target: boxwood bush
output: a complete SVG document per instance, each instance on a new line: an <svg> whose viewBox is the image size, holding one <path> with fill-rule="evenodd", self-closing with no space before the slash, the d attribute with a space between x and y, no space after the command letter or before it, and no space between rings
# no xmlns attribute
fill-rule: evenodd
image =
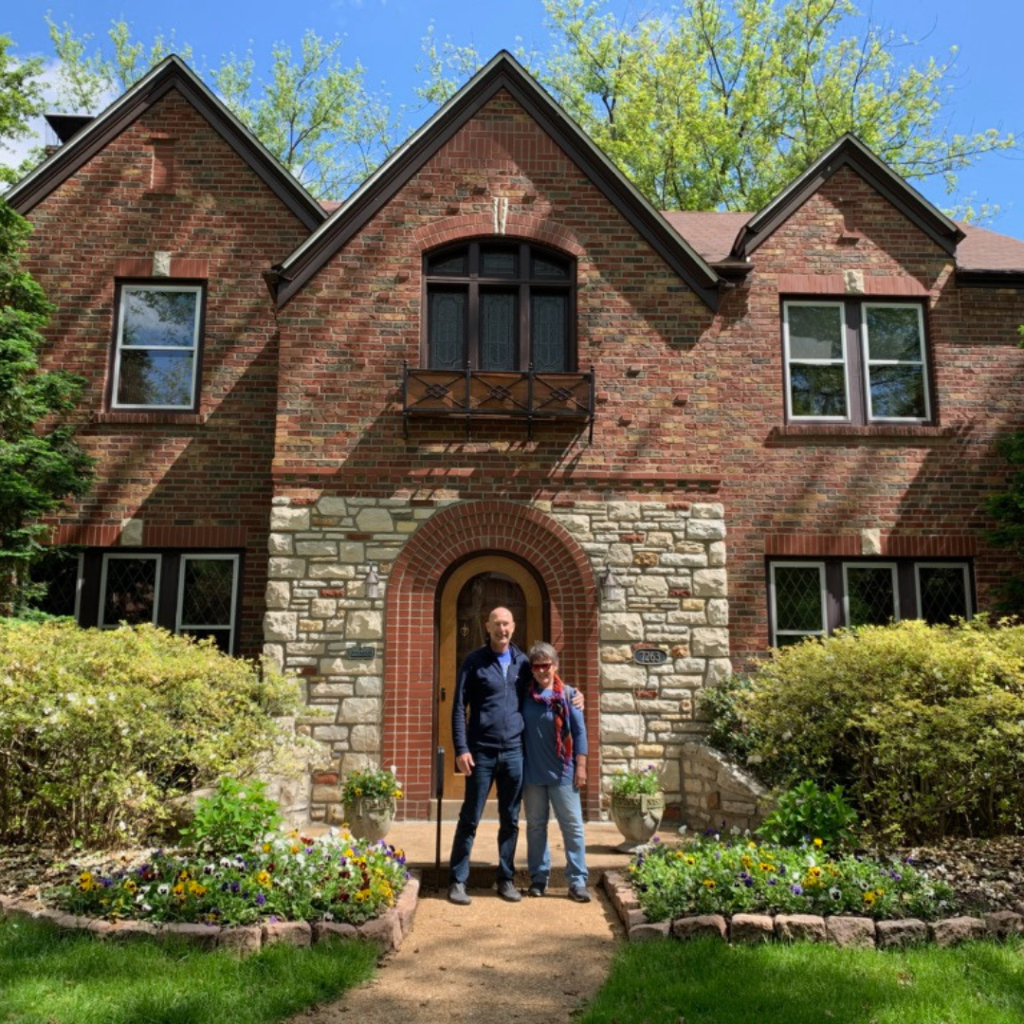
<svg viewBox="0 0 1024 1024"><path fill-rule="evenodd" d="M270 667L223 655L210 641L198 643L149 625L106 630L82 629L66 619L43 622L0 620L0 841L31 841L36 844L101 846L132 841L155 830L171 816L173 798L226 775L242 778L280 766L279 751L294 751L296 737L288 717L301 711L298 686Z"/></svg>
<svg viewBox="0 0 1024 1024"><path fill-rule="evenodd" d="M730 714L737 715L749 746L746 763L771 783L785 787L807 778L826 788L841 784L866 825L894 839L921 841L953 833L983 835L1024 831L1024 645L1024 626L977 619L964 623L931 626L917 620L881 627L863 627L780 649L742 687L729 693Z"/></svg>

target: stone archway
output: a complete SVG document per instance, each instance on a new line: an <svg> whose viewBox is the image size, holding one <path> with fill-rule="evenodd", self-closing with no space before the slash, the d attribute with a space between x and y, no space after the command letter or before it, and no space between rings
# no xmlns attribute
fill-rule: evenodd
<svg viewBox="0 0 1024 1024"><path fill-rule="evenodd" d="M598 663L598 604L593 569L579 545L564 528L538 510L508 501L469 501L440 510L417 530L396 560L389 577L385 614L386 658L384 712L383 763L398 765L407 792L400 811L409 819L428 818L432 792L434 716L434 682L437 669L436 597L445 572L462 560L482 553L505 554L531 564L544 579L550 603L550 641L561 651L561 662L568 681L583 688L588 696L586 718L591 740L591 778L600 778ZM592 818L598 814L600 794L596 786L586 795L587 811Z"/></svg>

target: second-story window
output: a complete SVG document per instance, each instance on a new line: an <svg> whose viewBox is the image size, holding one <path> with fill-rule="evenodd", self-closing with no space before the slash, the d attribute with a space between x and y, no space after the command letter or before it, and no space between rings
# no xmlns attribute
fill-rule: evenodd
<svg viewBox="0 0 1024 1024"><path fill-rule="evenodd" d="M166 410L192 410L196 404L203 288L199 285L141 283L125 284L119 286L111 404L113 409Z"/></svg>
<svg viewBox="0 0 1024 1024"><path fill-rule="evenodd" d="M429 369L470 369L490 371L519 371L531 368L540 373L573 372L575 368L573 317L574 262L560 254L524 243L479 241L440 250L425 256L427 308L424 362Z"/></svg>
<svg viewBox="0 0 1024 1024"><path fill-rule="evenodd" d="M787 414L789 421L828 421L861 424L877 422L926 422L931 417L926 358L923 310L918 304L851 301L801 300L784 303L784 343Z"/></svg>

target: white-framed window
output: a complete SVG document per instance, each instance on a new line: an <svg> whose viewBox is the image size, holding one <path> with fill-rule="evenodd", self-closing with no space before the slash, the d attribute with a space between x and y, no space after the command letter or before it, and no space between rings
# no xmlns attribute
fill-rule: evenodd
<svg viewBox="0 0 1024 1024"><path fill-rule="evenodd" d="M100 584L100 594L98 623L101 628L113 628L123 622L132 625L157 622L159 602L161 564L162 558L160 554L131 554L109 553L103 555Z"/></svg>
<svg viewBox="0 0 1024 1024"><path fill-rule="evenodd" d="M808 421L861 424L882 422L921 423L931 419L923 307L914 303L889 303L846 300L789 300L783 304L783 336L787 419L794 422Z"/></svg>
<svg viewBox="0 0 1024 1024"><path fill-rule="evenodd" d="M134 284L123 283L118 288L117 321L113 373L111 408L127 410L192 410L196 402L203 289L201 285L144 283Z"/></svg>
<svg viewBox="0 0 1024 1024"><path fill-rule="evenodd" d="M768 567L771 643L781 647L809 636L823 636L842 626L883 625L906 618L919 618L931 623L948 622L955 618L969 618L973 613L971 566L967 561L940 561L841 559L770 560Z"/></svg>
<svg viewBox="0 0 1024 1024"><path fill-rule="evenodd" d="M820 636L825 634L827 626L825 562L793 562L779 561L770 564L770 598L772 633L776 647L797 642L809 636Z"/></svg>
<svg viewBox="0 0 1024 1024"><path fill-rule="evenodd" d="M182 554L178 577L178 590L175 632L188 634L197 638L212 637L222 650L230 650L235 627L237 608L238 555L205 554Z"/></svg>

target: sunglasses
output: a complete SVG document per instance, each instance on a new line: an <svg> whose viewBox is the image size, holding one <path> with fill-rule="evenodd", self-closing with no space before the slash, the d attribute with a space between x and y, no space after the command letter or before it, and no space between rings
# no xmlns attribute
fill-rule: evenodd
<svg viewBox="0 0 1024 1024"><path fill-rule="evenodd" d="M552 663L548 662L549 663L532 663L531 667L535 670L546 670L552 668Z"/></svg>

